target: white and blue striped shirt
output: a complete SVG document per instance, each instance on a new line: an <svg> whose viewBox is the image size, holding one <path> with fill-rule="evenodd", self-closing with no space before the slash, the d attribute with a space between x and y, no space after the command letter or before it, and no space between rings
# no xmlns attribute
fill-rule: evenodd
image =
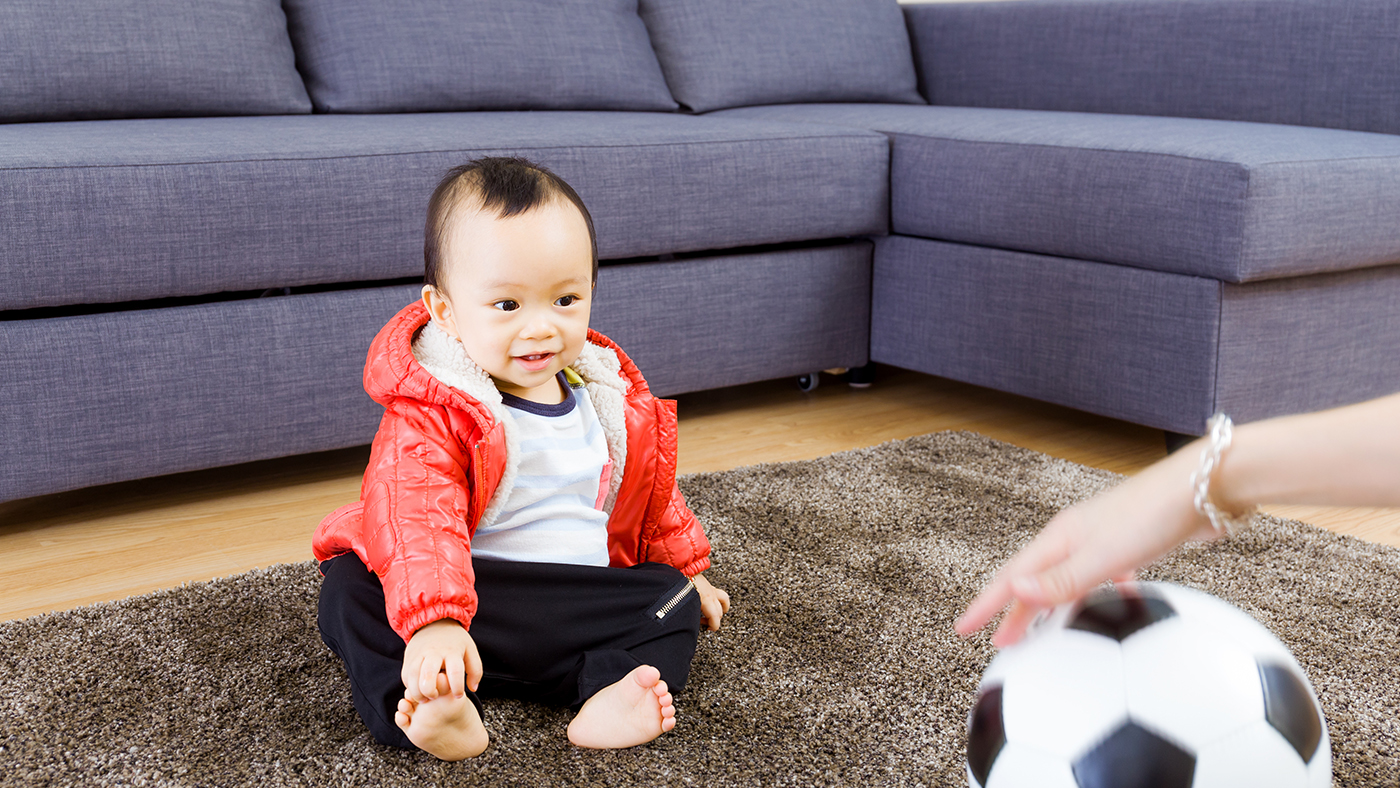
<svg viewBox="0 0 1400 788"><path fill-rule="evenodd" d="M519 464L514 486L494 523L477 531L472 540L472 554L490 559L608 566L607 529L608 514L601 510L609 479L610 461L605 435L586 389L569 387L562 371L558 377L566 395L564 401L556 405L536 403L503 393L503 399L518 435Z"/></svg>

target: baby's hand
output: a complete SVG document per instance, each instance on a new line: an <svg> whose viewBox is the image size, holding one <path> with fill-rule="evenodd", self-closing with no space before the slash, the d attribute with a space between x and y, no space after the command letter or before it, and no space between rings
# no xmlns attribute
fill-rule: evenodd
<svg viewBox="0 0 1400 788"><path fill-rule="evenodd" d="M715 588L700 574L696 574L692 579L700 596L702 618L709 630L715 631L720 628L723 615L729 611L730 605L730 597L724 590Z"/></svg>
<svg viewBox="0 0 1400 788"><path fill-rule="evenodd" d="M463 697L466 689L476 690L482 675L482 666L478 651L466 629L457 620L443 619L424 626L415 632L406 645L401 678L406 688L406 696L419 704L439 697L437 678L440 672L446 674L450 690L455 697Z"/></svg>

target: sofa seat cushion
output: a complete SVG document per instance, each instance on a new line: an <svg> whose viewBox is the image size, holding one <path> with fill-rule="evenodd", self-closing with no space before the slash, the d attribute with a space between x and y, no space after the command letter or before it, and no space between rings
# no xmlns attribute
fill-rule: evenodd
<svg viewBox="0 0 1400 788"><path fill-rule="evenodd" d="M720 117L826 123L880 130L892 136L892 228L895 233L1243 282L1400 262L1400 136L1339 130L1214 120L949 107L823 105L749 108L716 113Z"/></svg>
<svg viewBox="0 0 1400 788"><path fill-rule="evenodd" d="M484 155L523 155L552 168L576 188L595 217L601 257L615 259L886 232L888 221L888 140L879 133L820 125L731 120L659 113L553 112L134 120L0 126L0 257L7 265L0 310L148 299L311 284L368 281L421 276L425 206L437 180L451 167Z"/></svg>
<svg viewBox="0 0 1400 788"><path fill-rule="evenodd" d="M312 106L298 71L283 9L276 0L6 0L0 8L0 122L50 121L109 118L310 113Z"/></svg>

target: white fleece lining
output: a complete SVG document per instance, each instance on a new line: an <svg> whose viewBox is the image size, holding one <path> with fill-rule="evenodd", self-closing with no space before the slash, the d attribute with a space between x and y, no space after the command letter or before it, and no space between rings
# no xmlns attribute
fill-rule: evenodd
<svg viewBox="0 0 1400 788"><path fill-rule="evenodd" d="M603 506L603 511L612 513L623 478L627 456L627 444L625 402L627 383L622 377L620 360L613 349L586 342L584 349L571 367L584 381L605 435L613 465L609 485L609 491Z"/></svg>
<svg viewBox="0 0 1400 788"><path fill-rule="evenodd" d="M419 332L412 344L413 356L427 372L440 382L460 391L487 406L496 421L502 425L506 441L506 467L500 483L476 528L487 527L495 522L513 490L518 471L520 453L516 425L508 415L500 393L488 373L469 358L458 340L429 321ZM604 433L613 465L608 495L603 510L611 514L623 476L627 452L624 398L627 386L621 375L620 361L613 350L587 342L572 368L584 381Z"/></svg>

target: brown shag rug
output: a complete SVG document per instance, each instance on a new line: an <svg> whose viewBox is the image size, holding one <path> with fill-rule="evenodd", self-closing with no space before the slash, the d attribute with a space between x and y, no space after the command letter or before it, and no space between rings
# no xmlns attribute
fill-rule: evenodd
<svg viewBox="0 0 1400 788"><path fill-rule="evenodd" d="M304 786L962 786L965 719L981 673L994 654L985 633L966 642L952 632L952 620L997 566L1062 507L1116 482L1117 477L967 433L941 433L809 461L690 476L681 485L715 545L711 578L735 600L722 632L703 634L688 689L677 696L679 725L651 745L624 751L585 751L567 745L567 711L514 702L488 702L491 748L476 761L452 764L374 744L353 712L342 666L320 643L314 623L319 576L311 563L283 566L0 626L0 785ZM1230 542L1184 547L1144 575L1204 589L1246 609L1292 647L1315 684L1330 724L1337 786L1393 786L1400 769L1400 552L1293 522L1269 519Z"/></svg>

